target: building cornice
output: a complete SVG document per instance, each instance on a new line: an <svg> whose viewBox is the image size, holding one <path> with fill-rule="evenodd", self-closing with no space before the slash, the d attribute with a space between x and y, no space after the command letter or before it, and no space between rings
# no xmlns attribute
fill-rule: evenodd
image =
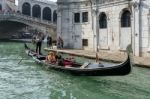
<svg viewBox="0 0 150 99"><path fill-rule="evenodd" d="M75 1L71 2L57 2L58 5L69 5L80 4L81 5L86 3L90 3L90 1L80 1L76 2L78 1Z"/></svg>
<svg viewBox="0 0 150 99"><path fill-rule="evenodd" d="M81 1L83 2L78 3L80 2L76 2L70 3L72 2L62 3L58 4L58 8L61 9L82 9L91 8L91 2L89 1ZM106 8L107 7L120 5L129 4L131 3L131 0L113 0L113 2L98 3L95 3L94 0L92 2L92 7L94 8L98 7L99 8Z"/></svg>
<svg viewBox="0 0 150 99"><path fill-rule="evenodd" d="M111 3L124 2L128 2L133 0L67 0L69 1L65 0L58 0L57 3L59 5L66 5L75 4L88 3L92 2L94 5L99 4L107 4Z"/></svg>

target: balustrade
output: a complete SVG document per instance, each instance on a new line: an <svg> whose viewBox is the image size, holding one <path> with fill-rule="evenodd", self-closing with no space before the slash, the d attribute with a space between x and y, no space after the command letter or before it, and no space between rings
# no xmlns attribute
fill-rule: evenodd
<svg viewBox="0 0 150 99"><path fill-rule="evenodd" d="M35 22L47 25L52 25L56 27L56 23L52 23L51 21L43 20L42 19L29 16L21 14L22 13L10 12L0 12L0 18L1 20L11 18L15 18L15 19L28 21Z"/></svg>

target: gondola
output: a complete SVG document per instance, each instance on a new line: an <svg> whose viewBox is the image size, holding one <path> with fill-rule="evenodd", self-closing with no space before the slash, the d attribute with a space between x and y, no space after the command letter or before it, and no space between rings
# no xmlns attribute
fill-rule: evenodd
<svg viewBox="0 0 150 99"><path fill-rule="evenodd" d="M73 61L71 66L61 66L57 64L59 63L48 63L44 61L46 56L45 55L41 55L35 54L37 53L26 45L28 44L24 44L26 54L33 58L36 63L41 64L47 67L49 68L47 69L53 69L59 71L61 71L67 73L71 73L72 75L81 76L122 76L126 75L130 73L132 69L131 56L132 50L129 50L132 48L128 46L127 49L127 53L128 55L126 61L120 64L111 66L106 66L102 64L96 63L92 62L94 63L87 62L83 63L83 64L75 62L74 63Z"/></svg>

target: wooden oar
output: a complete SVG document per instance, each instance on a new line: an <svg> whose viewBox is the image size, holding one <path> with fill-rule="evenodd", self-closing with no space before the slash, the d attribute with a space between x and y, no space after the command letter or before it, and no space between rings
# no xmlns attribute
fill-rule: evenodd
<svg viewBox="0 0 150 99"><path fill-rule="evenodd" d="M20 64L22 62L23 58L17 63Z"/></svg>
<svg viewBox="0 0 150 99"><path fill-rule="evenodd" d="M23 58L24 57L22 57L22 59L17 63L20 64L22 62ZM23 56L24 56L24 53L23 52L25 51L22 51L22 56ZM26 43L25 46L27 46Z"/></svg>
<svg viewBox="0 0 150 99"><path fill-rule="evenodd" d="M19 62L17 63L19 64L24 60L29 60L31 59L21 58Z"/></svg>

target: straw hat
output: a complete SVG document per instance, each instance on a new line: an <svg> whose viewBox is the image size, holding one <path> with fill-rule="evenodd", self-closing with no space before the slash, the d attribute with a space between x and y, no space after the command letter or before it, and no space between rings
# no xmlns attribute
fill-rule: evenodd
<svg viewBox="0 0 150 99"><path fill-rule="evenodd" d="M48 55L52 54L54 52L49 52Z"/></svg>

